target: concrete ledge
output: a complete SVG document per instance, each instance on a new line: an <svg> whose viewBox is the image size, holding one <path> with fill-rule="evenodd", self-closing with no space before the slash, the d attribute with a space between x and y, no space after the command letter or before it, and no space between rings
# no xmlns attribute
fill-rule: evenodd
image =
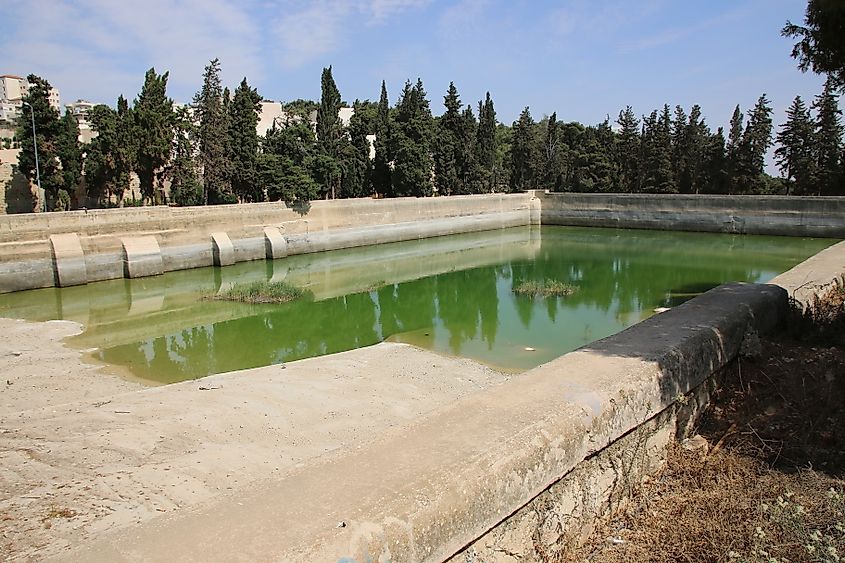
<svg viewBox="0 0 845 563"><path fill-rule="evenodd" d="M542 223L556 225L692 231L751 234L830 237L845 238L845 197L747 196L688 195L676 194L597 194L545 193L540 196L542 203Z"/></svg>
<svg viewBox="0 0 845 563"><path fill-rule="evenodd" d="M163 273L162 259L161 252L157 239L153 236L142 236L140 237L128 237L122 239L123 248L124 274L126 278L134 278L158 275Z"/></svg>
<svg viewBox="0 0 845 563"><path fill-rule="evenodd" d="M699 387L735 356L750 325L763 333L777 324L786 305L786 291L775 286L732 284L721 287L604 340L543 365L511 381L446 406L418 422L357 449L326 457L321 464L297 470L212 507L152 520L129 531L107 535L64 560L159 560L204 561L213 559L323 561L439 561L454 556L536 498L589 457L673 407L680 397Z"/></svg>
<svg viewBox="0 0 845 563"><path fill-rule="evenodd" d="M86 284L88 280L85 257L79 237L76 233L67 233L65 234L51 235L49 239L55 273L56 286L63 287Z"/></svg>
<svg viewBox="0 0 845 563"><path fill-rule="evenodd" d="M287 257L287 242L278 227L266 227L263 229L265 240L265 249L266 259L271 260Z"/></svg>
<svg viewBox="0 0 845 563"><path fill-rule="evenodd" d="M795 302L804 308L810 305L817 295L821 295L845 274L845 240L825 249L789 270L773 278L770 283L784 288Z"/></svg>
<svg viewBox="0 0 845 563"><path fill-rule="evenodd" d="M211 233L213 262L215 266L227 266L235 263L235 253L233 245L227 233L222 232Z"/></svg>

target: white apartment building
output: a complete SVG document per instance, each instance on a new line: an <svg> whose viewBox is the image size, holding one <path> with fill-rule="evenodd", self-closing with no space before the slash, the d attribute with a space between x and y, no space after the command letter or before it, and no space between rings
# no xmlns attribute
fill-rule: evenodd
<svg viewBox="0 0 845 563"><path fill-rule="evenodd" d="M96 104L82 99L76 101L65 105L66 110L70 111L71 113L76 119L80 127L90 124L88 117L90 112Z"/></svg>
<svg viewBox="0 0 845 563"><path fill-rule="evenodd" d="M7 121L14 121L20 115L22 106L21 99L28 94L30 85L26 79L16 75L0 75L0 119L4 119ZM48 100L50 106L61 114L60 95L59 90L53 87L49 93Z"/></svg>

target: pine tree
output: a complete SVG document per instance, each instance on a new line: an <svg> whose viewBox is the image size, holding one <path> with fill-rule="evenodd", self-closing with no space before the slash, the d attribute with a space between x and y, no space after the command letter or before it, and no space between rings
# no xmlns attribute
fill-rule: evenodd
<svg viewBox="0 0 845 563"><path fill-rule="evenodd" d="M395 160L393 175L393 183L397 196L431 196L433 191L432 176L433 169L432 148L433 133L432 120L429 104L421 79L413 86L407 81L396 108L395 127L391 134L392 150Z"/></svg>
<svg viewBox="0 0 845 563"><path fill-rule="evenodd" d="M748 124L743 134L739 147L739 155L738 166L734 171L737 188L740 193L747 193L760 189L764 171L765 155L772 142L772 127L771 108L765 94L762 94L749 114Z"/></svg>
<svg viewBox="0 0 845 563"><path fill-rule="evenodd" d="M744 127L743 123L744 117L738 104L733 113L730 123L729 134L726 145L726 170L728 186L728 193L736 193L740 190L737 181L737 175L742 167L742 157L741 146L744 133Z"/></svg>
<svg viewBox="0 0 845 563"><path fill-rule="evenodd" d="M259 120L260 104L262 98L255 89L250 87L245 77L236 90L228 111L229 117L228 143L230 150L232 171L231 176L232 189L234 193L241 201L250 202L264 201L264 195L258 188L256 180L256 167L259 143L256 128Z"/></svg>
<svg viewBox="0 0 845 563"><path fill-rule="evenodd" d="M476 161L480 168L482 176L482 191L486 193L493 191L496 184L496 118L492 100L488 91L484 102L478 102L479 114L479 120L475 145Z"/></svg>
<svg viewBox="0 0 845 563"><path fill-rule="evenodd" d="M535 124L532 118L528 106L521 113L518 121L514 122L511 152L511 163L510 184L513 191L523 191L534 187L534 174L533 165L535 158L534 128Z"/></svg>
<svg viewBox="0 0 845 563"><path fill-rule="evenodd" d="M640 124L631 107L627 106L624 110L620 111L617 121L619 128L616 144L616 160L619 173L619 184L622 191L629 193L636 193L640 191L640 148L641 144L640 133Z"/></svg>
<svg viewBox="0 0 845 563"><path fill-rule="evenodd" d="M319 153L317 164L318 175L326 189L326 197L335 198L341 182L341 172L340 153L343 130L338 114L341 106L341 97L332 75L332 66L323 69L321 77L321 100L317 115L317 121L316 130Z"/></svg>
<svg viewBox="0 0 845 563"><path fill-rule="evenodd" d="M564 168L563 163L567 149L561 138L560 132L561 126L557 119L555 111L548 119L546 124L545 133L542 145L542 184L545 189L556 191L560 191L564 182Z"/></svg>
<svg viewBox="0 0 845 563"><path fill-rule="evenodd" d="M380 96L378 104L375 133L375 155L373 163L373 178L372 182L375 192L386 196L393 196L394 192L392 186L390 162L394 159L389 155L390 117L389 102L385 82L382 81Z"/></svg>
<svg viewBox="0 0 845 563"><path fill-rule="evenodd" d="M231 166L228 143L228 117L224 105L226 100L221 84L219 59L215 58L205 68L202 88L195 96L193 101L195 117L198 123L199 154L200 166L202 170L203 204L235 203L236 199L231 187Z"/></svg>
<svg viewBox="0 0 845 563"><path fill-rule="evenodd" d="M671 151L671 119L668 104L659 116L655 109L648 117L643 119L642 150L642 191L649 193L676 193L676 186L672 176Z"/></svg>
<svg viewBox="0 0 845 563"><path fill-rule="evenodd" d="M800 96L796 96L791 106L787 111L787 120L782 126L776 137L777 147L775 151L776 161L787 182L787 195L790 186L794 185L794 194L807 195L813 190L816 175L815 170L814 147L815 143L812 120L809 112Z"/></svg>
<svg viewBox="0 0 845 563"><path fill-rule="evenodd" d="M458 161L461 142L462 117L461 112L462 104L457 89L451 81L447 93L444 97L444 105L446 110L437 122L436 139L434 150L435 174L435 183L439 195L450 195L455 191L459 191L459 178Z"/></svg>
<svg viewBox="0 0 845 563"><path fill-rule="evenodd" d="M126 99L122 95L118 98L116 111L105 105L98 105L91 110L90 117L92 127L98 134L87 147L84 168L88 195L97 199L102 203L108 205L113 202L120 207L125 192L130 186L131 174L134 170L138 151L134 117Z"/></svg>
<svg viewBox="0 0 845 563"><path fill-rule="evenodd" d="M459 186L455 193L462 194L480 193L482 189L482 173L476 159L475 145L477 138L478 123L470 105L467 105L461 115L461 124L458 148L456 154L456 162L459 179Z"/></svg>
<svg viewBox="0 0 845 563"><path fill-rule="evenodd" d="M311 200L317 197L320 187L309 172L314 166L313 162L317 151L313 132L307 121L290 122L285 128L272 127L261 142L261 152L257 160L257 180L259 188L265 193L270 201L298 202Z"/></svg>
<svg viewBox="0 0 845 563"><path fill-rule="evenodd" d="M702 177L707 158L709 137L711 137L709 129L701 116L701 108L696 104L691 108L685 138L685 165L684 173L689 182L688 190L692 193L698 193L702 190L703 181ZM683 186L678 186L680 192Z"/></svg>
<svg viewBox="0 0 845 563"><path fill-rule="evenodd" d="M682 193L691 193L691 180L688 160L689 156L689 145L687 137L688 131L688 127L687 116L684 110L680 105L676 105L674 112L674 117L671 122L672 177L676 179L677 183L676 190Z"/></svg>
<svg viewBox="0 0 845 563"><path fill-rule="evenodd" d="M728 193L729 188L728 179L728 159L727 159L723 129L719 127L716 133L710 136L705 142L702 171L700 185L701 191L705 193L722 194Z"/></svg>
<svg viewBox="0 0 845 563"><path fill-rule="evenodd" d="M61 119L59 125L60 129L57 139L57 154L61 163L61 171L63 179L63 187L60 192L57 204L61 203L61 210L70 210L71 194L75 194L82 174L82 152L79 142L79 128L77 118L67 109L65 114Z"/></svg>
<svg viewBox="0 0 845 563"><path fill-rule="evenodd" d="M816 192L820 195L845 195L845 190L842 166L842 155L843 145L842 141L843 129L834 80L829 78L826 82L823 91L814 101L813 106L816 111L815 130L815 163L818 174L817 178L818 184Z"/></svg>
<svg viewBox="0 0 845 563"><path fill-rule="evenodd" d="M377 106L371 102L355 100L353 104L353 112L348 129L348 140L342 140L341 157L342 167L341 197L361 197L371 193L371 175L370 146L366 136L375 130Z"/></svg>
<svg viewBox="0 0 845 563"><path fill-rule="evenodd" d="M163 187L161 181L161 175L169 160L172 146L174 117L172 100L166 96L166 89L169 72L159 75L152 68L147 71L142 89L135 101L132 114L135 119L138 150L136 164L136 171L139 177L141 194L144 200L157 205L163 201Z"/></svg>
<svg viewBox="0 0 845 563"><path fill-rule="evenodd" d="M171 183L170 190L170 201L181 206L188 206L199 205L202 201L202 188L195 165L194 156L197 151L196 136L197 132L187 107L181 107L175 113L175 120L173 148L173 155L168 175Z"/></svg>
<svg viewBox="0 0 845 563"><path fill-rule="evenodd" d="M16 136L19 141L21 150L18 160L18 168L31 183L35 183L39 176L46 200L46 209L57 210L60 193L66 189L64 176L61 171L58 146L61 127L57 111L50 106L48 101L51 87L47 81L35 75L30 75L26 78L30 85L29 91L23 98L24 105L17 123ZM36 142L34 144L32 123L33 115L35 122ZM35 146L37 142L38 167L36 170Z"/></svg>
<svg viewBox="0 0 845 563"><path fill-rule="evenodd" d="M795 25L788 21L780 33L785 36L799 39L792 50L792 57L798 60L800 70L805 71L812 69L815 73L829 75L836 87L841 88L845 87L845 41L843 41L843 30L845 30L845 5L839 0L809 0L806 8L805 19L806 27Z"/></svg>

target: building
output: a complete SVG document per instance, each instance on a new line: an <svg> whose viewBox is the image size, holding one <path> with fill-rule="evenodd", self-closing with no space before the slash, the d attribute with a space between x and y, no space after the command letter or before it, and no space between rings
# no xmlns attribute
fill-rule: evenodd
<svg viewBox="0 0 845 563"><path fill-rule="evenodd" d="M90 122L88 118L90 112L96 104L82 99L76 101L65 105L67 111L69 111L76 119L81 128L84 125L90 125Z"/></svg>
<svg viewBox="0 0 845 563"><path fill-rule="evenodd" d="M30 85L26 79L16 75L0 75L0 118L10 122L16 120L21 113L22 103L22 98L28 94ZM61 114L60 95L58 89L52 87L48 97L48 101L51 107Z"/></svg>

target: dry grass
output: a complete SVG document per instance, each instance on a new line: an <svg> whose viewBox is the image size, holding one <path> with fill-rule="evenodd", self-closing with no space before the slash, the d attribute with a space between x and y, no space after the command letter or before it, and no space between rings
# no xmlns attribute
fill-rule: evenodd
<svg viewBox="0 0 845 563"><path fill-rule="evenodd" d="M667 465L659 476L641 488L621 515L602 525L585 545L567 547L554 561L591 561L600 563L693 561L778 562L834 562L845 560L845 330L845 284L841 284L792 323L790 334L764 341L762 358L737 361L698 429L711 445L710 451L687 451L677 446L670 452Z"/></svg>
<svg viewBox="0 0 845 563"><path fill-rule="evenodd" d="M242 283L235 284L230 288L218 294L209 296L212 300L222 300L235 301L256 304L276 304L289 302L307 296L309 292L285 282L257 281L256 282Z"/></svg>

